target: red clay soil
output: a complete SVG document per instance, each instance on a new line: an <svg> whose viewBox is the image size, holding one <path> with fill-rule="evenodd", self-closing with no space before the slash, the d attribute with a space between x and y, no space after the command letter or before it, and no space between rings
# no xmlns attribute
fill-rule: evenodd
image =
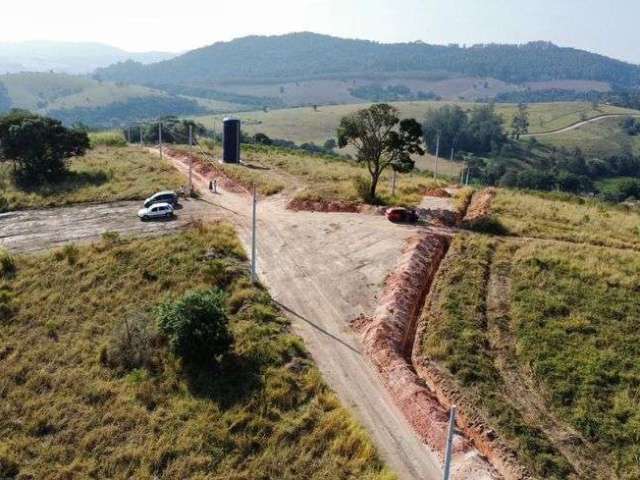
<svg viewBox="0 0 640 480"><path fill-rule="evenodd" d="M443 457L445 451L448 426L448 411L416 374L409 360L413 346L417 319L438 267L448 248L450 238L427 232L410 239L397 268L387 279L376 310L371 318L359 317L352 324L361 337L365 352L369 355L395 401L419 436L432 448ZM456 478L463 479L497 478L491 466L474 452L471 443L461 436L455 436L454 451L456 455Z"/></svg>
<svg viewBox="0 0 640 480"><path fill-rule="evenodd" d="M429 189L425 192L425 196L444 198L450 198L452 195L443 188L432 188L434 189Z"/></svg>
<svg viewBox="0 0 640 480"><path fill-rule="evenodd" d="M421 317L416 334L416 340L413 351L412 363L418 375L426 384L436 397L439 403L446 409L455 404L457 408L457 425L472 442L477 449L488 459L491 464L505 480L529 480L533 478L523 466L519 465L515 455L497 436L496 432L487 425L478 415L474 414L474 408L466 401L464 396L457 387L451 377L422 355L423 350L421 340L424 336L428 315L437 313L429 312ZM426 308L430 308L431 302L428 297Z"/></svg>
<svg viewBox="0 0 640 480"><path fill-rule="evenodd" d="M473 196L462 221L462 226L468 226L487 218L491 213L491 206L497 192L495 188L487 188L478 193Z"/></svg>
<svg viewBox="0 0 640 480"><path fill-rule="evenodd" d="M357 213L361 212L361 207L359 203L344 201L321 201L296 199L294 198L288 203L287 208L294 211L328 212Z"/></svg>
<svg viewBox="0 0 640 480"><path fill-rule="evenodd" d="M220 186L229 191L240 193L247 193L248 190L239 185L225 174L224 171L213 162L206 161L200 156L194 153L165 147L166 154L188 166L191 160L193 163L193 170L205 177L217 180Z"/></svg>

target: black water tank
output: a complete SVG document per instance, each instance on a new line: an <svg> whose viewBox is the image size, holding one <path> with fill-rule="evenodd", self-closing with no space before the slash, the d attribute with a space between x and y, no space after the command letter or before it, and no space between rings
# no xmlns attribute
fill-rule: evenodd
<svg viewBox="0 0 640 480"><path fill-rule="evenodd" d="M240 136L241 124L239 119L233 118L225 118L223 121L223 159L224 163L240 163Z"/></svg>

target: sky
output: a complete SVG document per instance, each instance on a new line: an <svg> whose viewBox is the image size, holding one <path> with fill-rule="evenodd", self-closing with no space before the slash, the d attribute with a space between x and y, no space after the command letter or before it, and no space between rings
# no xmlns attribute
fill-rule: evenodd
<svg viewBox="0 0 640 480"><path fill-rule="evenodd" d="M110 44L131 51L183 51L251 34L266 35L303 31L310 31L349 38L360 38L384 42L421 41L434 44L519 43L534 40L548 40L563 46L572 46L640 64L640 36L638 32L640 0L337 0L192 0L185 2L158 0L111 0L99 2L92 0L5 0L0 10L0 43L30 40L93 41Z"/></svg>

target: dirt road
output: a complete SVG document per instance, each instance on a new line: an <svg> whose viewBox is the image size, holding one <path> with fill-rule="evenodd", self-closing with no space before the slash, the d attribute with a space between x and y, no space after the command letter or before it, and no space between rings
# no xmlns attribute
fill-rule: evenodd
<svg viewBox="0 0 640 480"><path fill-rule="evenodd" d="M368 430L385 461L404 480L439 480L442 474L439 459L419 439L392 399L368 360L364 356L348 322L363 312L372 313L376 304L376 296L381 290L385 278L395 265L406 241L415 231L414 227L394 225L381 216L353 214L294 212L285 209L286 199L283 195L258 202L258 277L268 288L273 297L290 316L296 333L301 336L328 384L336 391L343 403L350 407ZM246 249L250 252L250 202L247 195L225 192L215 195L207 191L208 180L196 174L194 182L207 199L229 214L228 219L235 224ZM187 174L189 167L173 158L177 168Z"/></svg>
<svg viewBox="0 0 640 480"><path fill-rule="evenodd" d="M640 115L636 114L605 114L590 119L578 122L566 127L559 129L546 132L537 133L529 134L522 135L522 138L537 137L541 137L559 134L574 130L582 127L588 124L601 121L610 118L622 118L630 116L633 117L640 117Z"/></svg>
<svg viewBox="0 0 640 480"><path fill-rule="evenodd" d="M0 214L0 246L15 251L35 251L66 243L94 240L107 231L114 231L122 234L155 235L183 227L190 222L205 215L212 216L217 215L204 201L184 200L178 210L176 219L168 220L143 222L136 216L142 202L134 201L99 204L90 204L48 209L19 211ZM223 212L216 212L222 217Z"/></svg>

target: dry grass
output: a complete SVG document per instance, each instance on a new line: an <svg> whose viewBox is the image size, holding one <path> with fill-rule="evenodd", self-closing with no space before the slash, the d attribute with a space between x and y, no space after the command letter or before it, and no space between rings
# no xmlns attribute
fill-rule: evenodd
<svg viewBox="0 0 640 480"><path fill-rule="evenodd" d="M368 437L340 405L306 355L300 339L288 333L288 322L281 316L264 290L251 286L246 277L244 254L231 226L219 225L161 238L128 241L111 234L92 246L72 247L41 255L16 257L16 276L0 280L1 287L12 292L14 313L0 328L0 452L1 476L46 479L78 478L265 479L339 479L390 480L394 478L382 465ZM160 345L155 368L118 372L102 362L102 353L126 317L153 318L153 308L166 298L175 298L188 290L216 285L227 292L235 345L232 354L218 365L196 370L184 367Z"/></svg>
<svg viewBox="0 0 640 480"><path fill-rule="evenodd" d="M296 199L325 200L362 201L355 184L356 179L369 179L366 168L353 162L334 157L306 155L281 149L250 146L244 149L245 158L250 162L254 162L269 167L271 172L297 191ZM419 203L426 189L443 184L433 180L431 176L415 172L398 175L395 197L391 195L391 170L383 174L378 187L379 200L385 204L415 205Z"/></svg>
<svg viewBox="0 0 640 480"><path fill-rule="evenodd" d="M85 156L73 159L70 164L70 174L63 180L54 184L47 184L28 191L19 188L13 183L11 175L11 165L0 166L0 185L2 193L8 204L6 209L13 210L67 205L76 203L142 199L159 190L176 189L185 182L175 169L166 162L162 162L158 157L134 147L116 148L102 146L89 151Z"/></svg>
<svg viewBox="0 0 640 480"><path fill-rule="evenodd" d="M573 242L586 243L611 247L640 249L640 214L612 207L595 200L585 200L575 197L571 200L564 200L505 190L500 190L493 204L494 215L510 233L515 235L557 239Z"/></svg>

